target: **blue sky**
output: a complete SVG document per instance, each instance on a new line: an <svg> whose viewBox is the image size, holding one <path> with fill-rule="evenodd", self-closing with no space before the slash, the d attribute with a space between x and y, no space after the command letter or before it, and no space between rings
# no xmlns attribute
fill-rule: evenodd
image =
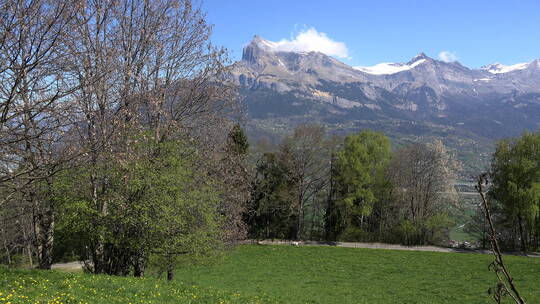
<svg viewBox="0 0 540 304"><path fill-rule="evenodd" d="M243 45L250 41L255 34L272 41L281 41L282 45L292 47L307 43L314 47L326 44L326 50L339 59L351 65L371 65L382 62L405 62L421 51L437 59L441 53L446 60L457 60L468 67L479 67L486 64L497 62L508 65L540 58L540 0L534 0L484 0L421 1L381 0L364 1L280 0L204 0L202 7L207 13L207 20L215 26L212 38L214 43L225 47L231 51L231 58L240 59ZM441 52L447 52L445 57Z"/></svg>

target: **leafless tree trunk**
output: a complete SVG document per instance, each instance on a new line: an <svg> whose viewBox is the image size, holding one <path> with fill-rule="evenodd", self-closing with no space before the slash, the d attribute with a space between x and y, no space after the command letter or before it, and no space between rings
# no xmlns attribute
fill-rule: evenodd
<svg viewBox="0 0 540 304"><path fill-rule="evenodd" d="M10 207L25 211L10 220L21 223L29 214L33 214L35 222L40 224L40 229L32 229L22 225L23 234L21 247L26 249L31 264L32 252L30 248L29 235L32 231L36 234L31 237L33 246L39 251L38 258L40 267L48 270L52 261L52 236L54 224L54 210L48 199L43 199L33 194L40 184L54 176L69 158L66 154L60 153L62 144L61 140L67 127L63 118L68 114L71 94L78 88L72 82L64 67L66 38L65 34L73 17L73 10L81 3L77 1L60 1L42 0L24 1L6 0L0 2L1 11L0 16L0 191L27 194L23 197L15 196L9 200L16 203ZM30 199L28 208L18 209L16 205L24 205L26 199Z"/></svg>
<svg viewBox="0 0 540 304"><path fill-rule="evenodd" d="M297 189L296 193L297 197L296 206L297 210L296 235L296 239L301 239L304 233L306 205L317 194L317 190L323 188L327 181L327 172L329 168L328 164L324 160L324 149L325 131L323 127L318 125L303 125L296 128L291 136L287 137L282 144L281 151L284 160L288 162L287 167L290 168L290 175L289 179L295 184Z"/></svg>
<svg viewBox="0 0 540 304"><path fill-rule="evenodd" d="M457 194L453 186L454 175L457 165L446 151L441 141L429 145L417 144L410 146L396 152L396 155L392 161L388 171L391 180L394 186L393 192L399 214L399 219L409 220L418 231L410 241L419 244L426 243L428 232L424 226L428 218L443 210L448 204L457 202Z"/></svg>

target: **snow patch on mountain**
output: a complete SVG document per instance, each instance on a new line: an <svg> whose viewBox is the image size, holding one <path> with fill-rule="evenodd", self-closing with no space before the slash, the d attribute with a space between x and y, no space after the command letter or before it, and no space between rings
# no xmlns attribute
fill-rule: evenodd
<svg viewBox="0 0 540 304"><path fill-rule="evenodd" d="M397 63L382 63L372 66L364 67L366 66L357 66L353 68L359 70L363 72L375 75L386 75L393 74L413 69L415 67L427 61L423 58L413 62L409 64Z"/></svg>
<svg viewBox="0 0 540 304"><path fill-rule="evenodd" d="M275 42L264 39L256 35L253 41L261 48L267 51L271 51L275 49L278 45Z"/></svg>
<svg viewBox="0 0 540 304"><path fill-rule="evenodd" d="M529 65L529 63L520 63L512 65L503 65L499 63L495 63L482 67L481 69L485 70L493 74L499 74L506 73L514 71L526 69Z"/></svg>

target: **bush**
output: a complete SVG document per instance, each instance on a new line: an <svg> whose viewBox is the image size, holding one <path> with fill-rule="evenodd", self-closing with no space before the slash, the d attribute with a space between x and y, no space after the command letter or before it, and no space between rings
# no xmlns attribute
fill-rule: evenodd
<svg viewBox="0 0 540 304"><path fill-rule="evenodd" d="M359 241L366 241L370 239L369 234L369 233L356 226L348 226L341 234L339 238L340 241L352 242Z"/></svg>

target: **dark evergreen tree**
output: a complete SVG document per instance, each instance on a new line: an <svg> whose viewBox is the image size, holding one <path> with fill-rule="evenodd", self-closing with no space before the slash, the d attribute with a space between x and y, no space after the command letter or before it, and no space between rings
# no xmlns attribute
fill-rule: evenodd
<svg viewBox="0 0 540 304"><path fill-rule="evenodd" d="M243 155L247 154L249 147L249 143L244 131L240 125L236 124L229 133L227 145L229 150L239 155Z"/></svg>
<svg viewBox="0 0 540 304"><path fill-rule="evenodd" d="M297 216L297 210L293 204L296 196L294 183L288 179L289 173L284 161L278 157L275 153L265 153L259 161L256 170L256 177L254 182L250 205L249 209L246 215L246 221L248 225L250 237L262 239L290 239L295 237L295 231Z"/></svg>

